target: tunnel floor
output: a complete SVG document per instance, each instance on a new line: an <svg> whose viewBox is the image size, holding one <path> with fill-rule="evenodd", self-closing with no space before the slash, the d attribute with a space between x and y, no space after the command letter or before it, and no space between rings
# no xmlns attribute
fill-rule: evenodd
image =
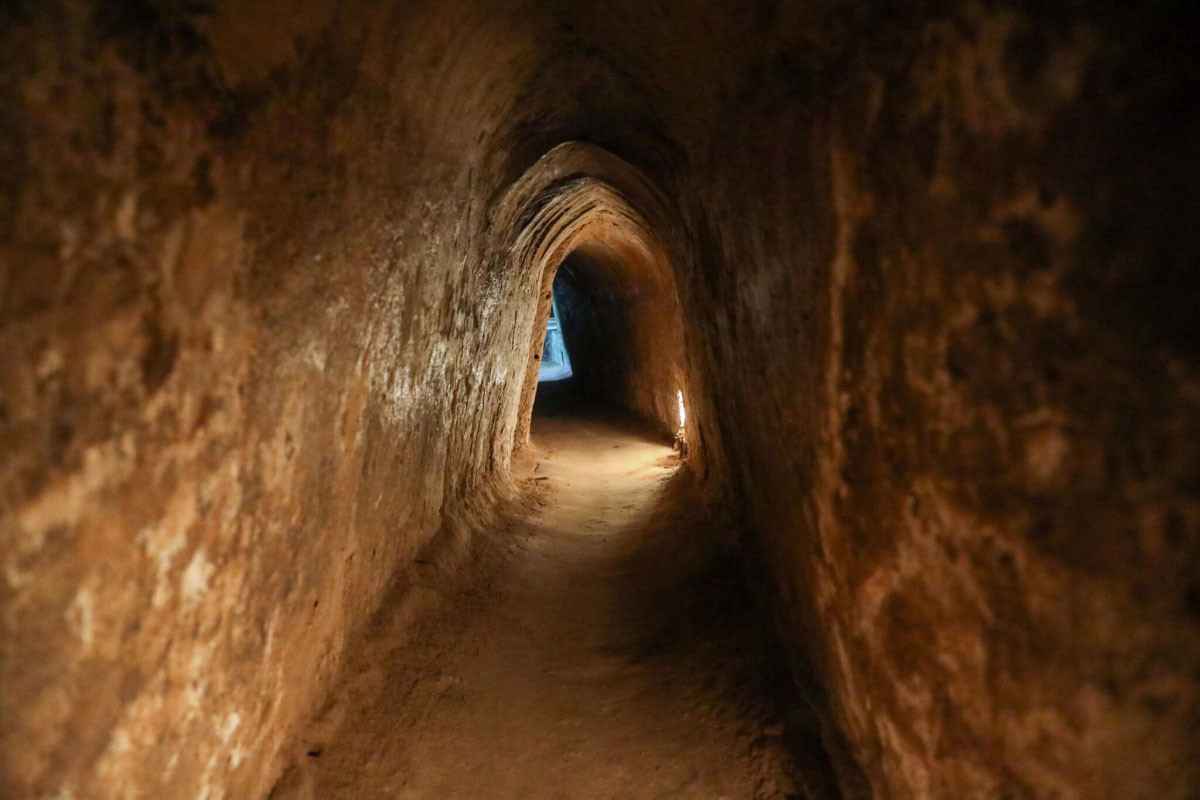
<svg viewBox="0 0 1200 800"><path fill-rule="evenodd" d="M350 654L331 706L308 734L306 752L285 782L295 791L276 791L275 797L362 798L786 798L793 792L780 726L771 714L766 675L744 594L699 507L691 477L666 444L617 419L558 415L535 418L533 454L525 479L539 497L529 513L478 537L479 554L463 577L428 581L439 599L426 620L413 621L409 588L384 605L364 642Z"/></svg>

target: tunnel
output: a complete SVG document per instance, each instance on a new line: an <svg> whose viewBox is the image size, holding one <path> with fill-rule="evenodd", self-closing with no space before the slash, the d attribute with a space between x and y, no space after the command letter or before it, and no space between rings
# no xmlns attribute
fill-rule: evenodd
<svg viewBox="0 0 1200 800"><path fill-rule="evenodd" d="M815 800L1193 800L1200 796L1200 234L1200 66L1195 9L1177 1L888 3L780 0L570 3L547 0L7 0L0 14L0 798L18 800L636 799Z"/></svg>

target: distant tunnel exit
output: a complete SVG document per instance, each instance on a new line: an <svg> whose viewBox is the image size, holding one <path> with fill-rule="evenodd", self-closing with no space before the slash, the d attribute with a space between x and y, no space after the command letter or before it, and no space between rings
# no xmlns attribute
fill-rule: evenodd
<svg viewBox="0 0 1200 800"><path fill-rule="evenodd" d="M557 298L556 294L552 298L551 312L548 320L545 339L543 346L538 378L538 382L558 381L571 377L573 373L567 349L564 340L557 305Z"/></svg>

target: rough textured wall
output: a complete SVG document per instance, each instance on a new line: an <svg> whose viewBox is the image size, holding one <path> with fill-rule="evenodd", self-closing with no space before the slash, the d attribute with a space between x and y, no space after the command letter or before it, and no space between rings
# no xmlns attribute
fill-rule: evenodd
<svg viewBox="0 0 1200 800"><path fill-rule="evenodd" d="M526 331L510 303L527 280L477 268L486 204L481 136L507 97L494 83L495 66L464 55L479 46L501 58L527 45L503 26L481 27L487 10L441 3L434 18L371 3L227 3L213 13L185 13L183 3L64 3L16 5L0 13L4 199L0 222L0 453L3 662L0 671L0 795L7 797L259 797L270 787L291 725L321 693L337 667L342 642L374 606L387 581L434 533L448 512L482 503L493 467L506 465L512 421L461 410L503 408L524 369Z"/></svg>
<svg viewBox="0 0 1200 800"><path fill-rule="evenodd" d="M1198 531L1196 420L1196 63L1187 15L1162 2L1092 10L1049 4L912 4L899 11L839 2L540 3L231 1L187 5L164 2L9 4L0 14L0 457L4 640L0 747L7 792L251 797L271 785L290 724L321 694L347 633L366 615L389 577L520 439L545 267L606 226L642 214L677 269L688 359L689 435L703 445L708 482L747 528L747 548L769 565L781 627L848 794L903 797L1192 797L1197 793ZM568 185L597 168L596 158L573 162L507 215L504 194L544 152L575 139L612 151L657 186L663 208L643 207L649 192L624 192L630 208ZM570 229L539 251L506 239L560 194L565 208L544 221ZM595 218L582 226L562 221L572 207Z"/></svg>
<svg viewBox="0 0 1200 800"><path fill-rule="evenodd" d="M1162 4L1089 14L968 4L947 13L912 10L896 17L799 23L816 48L777 43L762 64L778 78L746 84L715 138L725 144L678 192L695 199L696 260L684 304L712 359L706 374L723 451L771 569L802 679L818 687L875 797L1190 798L1200 794L1200 607L1200 528L1196 348L1197 173L1196 55L1186 36L1195 26Z"/></svg>

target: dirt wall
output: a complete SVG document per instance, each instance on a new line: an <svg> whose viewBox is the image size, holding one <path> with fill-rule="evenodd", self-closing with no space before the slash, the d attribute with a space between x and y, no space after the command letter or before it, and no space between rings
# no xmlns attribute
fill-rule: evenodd
<svg viewBox="0 0 1200 800"><path fill-rule="evenodd" d="M511 406L525 362L527 326L511 307L523 279L478 268L490 182L481 138L512 94L478 89L495 81L494 65L467 55L482 46L504 58L530 45L501 26L481 29L487 10L442 5L435 16L373 4L228 3L209 13L191 3L25 3L2 11L4 209L0 221L0 452L3 661L0 671L0 795L7 797L261 797L271 788L295 724L322 695L338 667L342 644L369 615L388 582L452 516L502 498L513 422L487 410Z"/></svg>
<svg viewBox="0 0 1200 800"><path fill-rule="evenodd" d="M702 337L711 405L695 413L715 423L756 543L775 576L778 605L802 683L846 741L872 797L1188 798L1199 792L1200 646L1196 599L1200 575L1195 324L1184 319L1197 296L1195 232L1183 229L1196 210L1196 147L1195 58L1179 33L1191 24L1162 4L1086 13L968 5L952 10L919 9L863 21L841 50L834 48L850 20L826 20L806 34L817 47L777 47L712 134L724 146L680 186L679 196L708 199L689 212L697 252L684 294L688 328Z"/></svg>

